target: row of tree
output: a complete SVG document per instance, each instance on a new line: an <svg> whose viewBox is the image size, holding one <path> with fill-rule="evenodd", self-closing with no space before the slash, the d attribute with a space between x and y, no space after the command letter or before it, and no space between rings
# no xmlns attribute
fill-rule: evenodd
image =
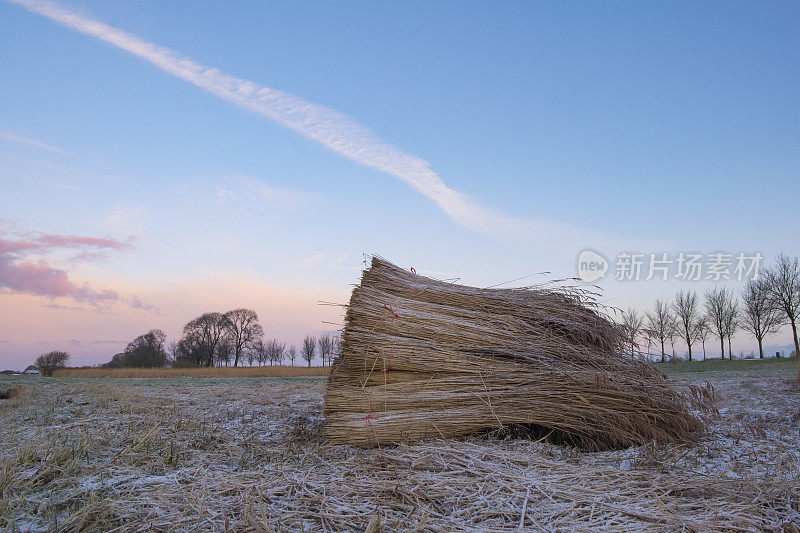
<svg viewBox="0 0 800 533"><path fill-rule="evenodd" d="M689 361L693 358L692 346L701 342L704 360L706 355L706 342L711 335L719 340L721 357L725 359L725 341L728 341L728 357L732 359L732 337L740 329L750 332L758 342L760 359L764 357L763 342L767 336L777 333L783 325L790 324L796 353L800 353L798 344L797 323L800 313L800 265L797 257L791 258L781 253L773 267L760 272L758 277L747 282L740 296L725 288L715 288L704 293L703 302L695 291L679 291L672 301L656 300L654 308L643 315L631 307L621 314L621 326L625 332L632 355L636 353L642 342L647 345L646 353L650 355L653 344L660 345L662 363L666 358L665 344L669 343L675 358L675 341L679 339L687 345Z"/></svg>
<svg viewBox="0 0 800 533"><path fill-rule="evenodd" d="M225 313L211 312L203 314L185 324L180 339L167 345L167 335L161 330L155 329L139 336L128 344L124 351L115 355L106 367L163 367L168 366L185 367L238 366L245 363L249 365L278 365L287 360L294 366L298 354L310 367L318 352L321 357L323 365L330 364L340 349L339 337L329 334L319 336L307 335L299 349L275 338L267 339L256 312L250 309L240 308Z"/></svg>
<svg viewBox="0 0 800 533"><path fill-rule="evenodd" d="M705 292L702 299L695 291L679 291L672 301L656 300L654 308L643 314L632 308L622 312L620 325L625 333L631 354L638 354L642 345L647 344L646 354L650 355L654 343L660 347L662 363L666 360L666 343L670 344L673 359L675 355L675 341L686 342L689 360L693 360L693 346L701 342L704 360L706 355L706 341L713 336L719 340L721 357L725 359L725 341L728 341L728 357L733 358L732 337L740 328L749 331L758 342L759 356L763 359L763 340L786 324L790 324L796 353L800 353L796 324L800 316L800 262L781 253L772 267L760 272L758 278L748 281L739 296L726 288L715 288ZM240 308L224 313L211 312L203 314L185 324L180 339L167 345L167 336L163 331L155 329L137 337L120 353L113 356L107 367L226 366L280 364L287 360L293 365L298 355L310 366L319 352L323 365L329 365L342 348L339 337L331 334L307 335L298 349L275 338L266 339L256 311ZM55 351L39 356L36 366L46 375L66 364L70 356L66 352Z"/></svg>

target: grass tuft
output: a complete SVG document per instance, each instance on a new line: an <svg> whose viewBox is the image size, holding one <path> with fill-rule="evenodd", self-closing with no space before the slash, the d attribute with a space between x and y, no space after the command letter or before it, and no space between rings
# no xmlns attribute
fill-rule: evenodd
<svg viewBox="0 0 800 533"><path fill-rule="evenodd" d="M15 398L21 395L22 391L22 386L17 385L6 388L0 389L0 400L5 400Z"/></svg>

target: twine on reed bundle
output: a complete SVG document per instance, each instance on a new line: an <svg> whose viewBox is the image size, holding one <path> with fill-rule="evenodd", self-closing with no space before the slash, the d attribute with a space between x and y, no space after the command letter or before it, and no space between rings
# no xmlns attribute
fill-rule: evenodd
<svg viewBox="0 0 800 533"><path fill-rule="evenodd" d="M592 296L575 287L508 289L482 289L444 282L417 275L376 257L353 292L346 312L341 354L334 360L325 395L325 436L332 441L365 447L431 438L463 435L510 426L541 430L579 446L591 449L609 449L645 443L687 441L703 424L688 411L688 396L676 390L653 364L622 355L625 338L617 326L602 316Z"/></svg>

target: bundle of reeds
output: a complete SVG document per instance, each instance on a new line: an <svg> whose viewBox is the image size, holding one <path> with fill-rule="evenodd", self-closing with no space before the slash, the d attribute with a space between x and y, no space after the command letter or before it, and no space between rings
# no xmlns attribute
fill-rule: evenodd
<svg viewBox="0 0 800 533"><path fill-rule="evenodd" d="M617 326L604 317L592 296L576 287L505 289L481 289L439 281L404 270L380 258L373 258L371 267L363 273L361 284L354 289L346 314L340 356L334 360L325 396L325 435L332 441L364 446L395 443L428 438L457 436L508 426L542 432L586 448L605 449L646 443L685 441L703 425L689 413L686 396L673 388L655 365L622 355L624 336Z"/></svg>

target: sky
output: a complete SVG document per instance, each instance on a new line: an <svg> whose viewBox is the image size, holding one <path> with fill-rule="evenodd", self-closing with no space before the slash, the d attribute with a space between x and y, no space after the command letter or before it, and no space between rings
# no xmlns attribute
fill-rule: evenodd
<svg viewBox="0 0 800 533"><path fill-rule="evenodd" d="M732 275L736 256L759 257L767 267L779 252L799 255L795 217L800 182L800 6L795 2L616 3L610 2L265 3L2 0L0 12L0 367L22 368L45 350L67 349L76 365L105 362L135 336L157 327L176 340L184 323L202 313L248 306L258 311L267 334L297 345L306 333L337 329L342 309L318 302L346 303L368 257L373 253L425 275L480 286L520 286L576 275L580 252L591 249L609 262L606 277L596 280L604 305L648 309L656 298L670 299L678 289L702 291L719 284L740 293L741 279L677 279L672 270L666 279L616 280L621 254L667 255L674 270L680 253L728 257ZM737 335L733 352L749 352L756 344L746 333ZM789 345L786 327L767 344Z"/></svg>

